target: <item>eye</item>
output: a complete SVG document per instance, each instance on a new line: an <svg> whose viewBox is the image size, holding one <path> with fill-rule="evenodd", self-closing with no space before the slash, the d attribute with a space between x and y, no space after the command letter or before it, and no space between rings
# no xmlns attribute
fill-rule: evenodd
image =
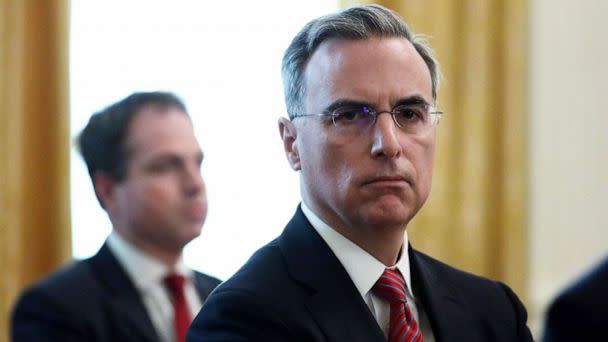
<svg viewBox="0 0 608 342"><path fill-rule="evenodd" d="M401 124L410 124L414 122L421 121L425 122L427 115L428 117L427 111L424 106L420 105L402 105L394 108L393 113L397 121Z"/></svg>
<svg viewBox="0 0 608 342"><path fill-rule="evenodd" d="M152 173L158 173L156 174L166 173L172 170L180 167L181 161L177 158L169 157L167 158L163 158L152 161L146 165L146 169Z"/></svg>
<svg viewBox="0 0 608 342"><path fill-rule="evenodd" d="M360 119L365 118L369 115L369 111L366 106L347 106L338 108L331 113L335 123L341 121L343 122L356 121Z"/></svg>

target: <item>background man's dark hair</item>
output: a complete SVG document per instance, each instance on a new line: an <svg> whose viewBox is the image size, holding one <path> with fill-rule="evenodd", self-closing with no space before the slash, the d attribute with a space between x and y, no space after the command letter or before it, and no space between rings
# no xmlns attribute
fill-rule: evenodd
<svg viewBox="0 0 608 342"><path fill-rule="evenodd" d="M77 138L78 148L87 166L89 174L92 180L96 172L102 171L117 181L123 181L127 174L127 163L128 155L126 140L130 124L135 116L145 107L156 106L162 109L174 107L186 113L186 108L182 100L172 93L164 92L140 92L134 93L122 100L113 104L102 110L93 114L88 123Z"/></svg>

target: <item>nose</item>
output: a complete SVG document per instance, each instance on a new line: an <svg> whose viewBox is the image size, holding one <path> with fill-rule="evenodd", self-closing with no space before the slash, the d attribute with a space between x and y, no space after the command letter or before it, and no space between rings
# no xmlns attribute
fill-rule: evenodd
<svg viewBox="0 0 608 342"><path fill-rule="evenodd" d="M373 141L371 153L375 157L397 158L401 153L401 146L398 138L399 130L390 112L380 112L377 114L376 121L372 127ZM386 114L388 115L381 115Z"/></svg>

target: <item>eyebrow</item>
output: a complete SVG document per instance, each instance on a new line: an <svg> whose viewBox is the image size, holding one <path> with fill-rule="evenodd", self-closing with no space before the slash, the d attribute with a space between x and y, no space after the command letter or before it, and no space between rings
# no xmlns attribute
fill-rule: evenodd
<svg viewBox="0 0 608 342"><path fill-rule="evenodd" d="M426 101L422 96L418 95L413 95L408 97L402 98L397 101L396 102L394 106L405 105L418 105L431 106L431 104Z"/></svg>
<svg viewBox="0 0 608 342"><path fill-rule="evenodd" d="M375 109L377 107L368 102L349 99L343 99L339 99L333 102L328 106L324 109L323 113L331 113L338 108L349 106L367 106ZM417 95L410 96L398 99L394 105L393 108L397 106L404 105L418 105L431 106L421 95Z"/></svg>
<svg viewBox="0 0 608 342"><path fill-rule="evenodd" d="M373 107L367 102L348 99L338 99L330 104L330 105L326 107L323 113L331 113L335 110L342 107L357 106L368 106Z"/></svg>
<svg viewBox="0 0 608 342"><path fill-rule="evenodd" d="M177 159L181 160L185 158L182 154L171 151L165 151L163 152L152 156L148 159L148 163L153 163L168 160ZM185 156L186 160L193 156L198 162L202 162L204 159L204 154L202 150L200 150L189 156Z"/></svg>

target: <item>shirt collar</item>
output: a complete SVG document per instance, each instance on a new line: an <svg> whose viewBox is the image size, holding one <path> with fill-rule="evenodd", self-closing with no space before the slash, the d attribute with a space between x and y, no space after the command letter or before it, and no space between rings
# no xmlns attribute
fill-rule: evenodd
<svg viewBox="0 0 608 342"><path fill-rule="evenodd" d="M192 272L184 263L181 257L175 266L171 268L150 255L142 251L126 240L119 234L114 231L108 237L107 242L109 247L138 289L144 290L161 283L164 277L170 272L180 274L190 279Z"/></svg>
<svg viewBox="0 0 608 342"><path fill-rule="evenodd" d="M302 201L301 207L304 214L310 222L313 227L328 245L345 269L362 296L364 298L372 288L387 267L377 259L324 222ZM407 232L405 230L403 246L400 256L396 264L388 268L399 270L405 279L407 290L413 298L415 298L412 290L408 249L408 239Z"/></svg>

